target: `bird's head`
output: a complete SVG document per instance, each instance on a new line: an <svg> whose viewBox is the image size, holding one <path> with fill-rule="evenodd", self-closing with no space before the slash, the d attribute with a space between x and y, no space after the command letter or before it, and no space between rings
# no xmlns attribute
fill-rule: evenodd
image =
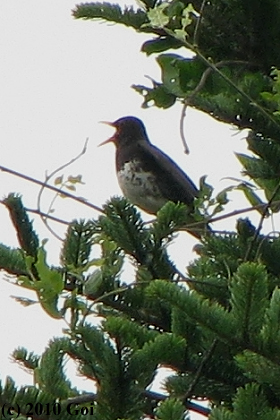
<svg viewBox="0 0 280 420"><path fill-rule="evenodd" d="M114 122L108 122L104 121L102 122L113 127L117 130L116 131L113 136L101 143L99 146L112 142L118 147L123 145L142 140L143 141L149 141L146 132L145 127L143 123L140 119L130 116L126 116L128 117L123 117L119 119Z"/></svg>

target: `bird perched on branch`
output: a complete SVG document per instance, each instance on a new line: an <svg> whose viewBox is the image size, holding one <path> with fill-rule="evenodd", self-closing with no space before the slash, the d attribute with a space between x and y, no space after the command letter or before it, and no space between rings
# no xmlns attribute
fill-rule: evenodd
<svg viewBox="0 0 280 420"><path fill-rule="evenodd" d="M193 182L171 158L151 143L147 135L145 127L142 121L136 117L128 116L119 119L114 122L104 122L116 129L115 134L107 140L99 145L103 145L111 142L115 144L116 148L116 168L118 181L121 189L124 195L131 203L136 205L148 213L152 214L156 214L161 207L169 201L177 203L184 203L188 209L188 213L192 214L194 198L198 196L198 190ZM198 227L187 229L194 236L200 238L204 228Z"/></svg>

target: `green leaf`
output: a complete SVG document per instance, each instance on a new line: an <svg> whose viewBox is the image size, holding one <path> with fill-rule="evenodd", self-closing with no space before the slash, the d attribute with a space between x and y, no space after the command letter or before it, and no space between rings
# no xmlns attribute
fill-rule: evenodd
<svg viewBox="0 0 280 420"><path fill-rule="evenodd" d="M148 18L150 22L149 24L153 27L159 28L163 28L167 25L169 21L169 17L164 13L167 8L168 8L169 4L170 3L161 3L160 5L148 10L147 15Z"/></svg>
<svg viewBox="0 0 280 420"><path fill-rule="evenodd" d="M103 281L103 275L101 270L99 269L97 269L89 276L84 284L84 293L87 295L92 294L93 296L97 293L101 286Z"/></svg>
<svg viewBox="0 0 280 420"><path fill-rule="evenodd" d="M162 71L162 79L165 89L176 96L184 98L185 94L181 87L179 70L177 66L177 62L181 57L175 54L161 54L157 59Z"/></svg>
<svg viewBox="0 0 280 420"><path fill-rule="evenodd" d="M58 298L60 294L63 290L64 284L62 274L54 269L49 268L46 262L46 251L41 246L38 251L38 255L36 263L32 263L34 260L29 258L30 261L26 264L31 266L30 267L34 264L37 270L39 280L32 281L29 277L23 276L18 277L18 283L24 287L36 291L40 303L46 312L51 316L55 318L61 318L61 314L57 307Z"/></svg>
<svg viewBox="0 0 280 420"><path fill-rule="evenodd" d="M238 190L239 190L243 191L250 204L253 206L259 206L261 205L264 206L256 209L262 216L263 214L263 209L265 208L265 204L258 195L254 192L254 188L253 188L247 183L241 183L235 188Z"/></svg>
<svg viewBox="0 0 280 420"><path fill-rule="evenodd" d="M67 182L71 183L72 184L85 184L82 181L82 175L73 176L69 175L67 178Z"/></svg>
<svg viewBox="0 0 280 420"><path fill-rule="evenodd" d="M63 182L63 175L59 176L54 179L54 185L61 185Z"/></svg>
<svg viewBox="0 0 280 420"><path fill-rule="evenodd" d="M35 265L38 271L38 273L40 277L40 281L38 282L41 286L44 285L49 289L55 293L53 294L57 294L61 292L62 292L64 283L62 277L61 273L53 269L49 268L49 267L46 262L46 253L45 249L41 247L42 248L39 248L37 261Z"/></svg>
<svg viewBox="0 0 280 420"><path fill-rule="evenodd" d="M193 4L188 4L188 5L182 12L181 24L181 28L179 29L175 29L174 32L176 38L180 40L184 41L188 35L187 29L186 29L192 22L193 21L192 16L195 11L195 10L192 5Z"/></svg>
<svg viewBox="0 0 280 420"><path fill-rule="evenodd" d="M151 55L151 54L165 51L169 49L176 48L178 48L182 46L181 42L169 36L165 36L167 37L160 37L146 41L142 46L141 51L145 52L147 55Z"/></svg>
<svg viewBox="0 0 280 420"><path fill-rule="evenodd" d="M76 187L72 184L68 185L70 184L64 186L66 187L66 188L71 191L76 191Z"/></svg>
<svg viewBox="0 0 280 420"><path fill-rule="evenodd" d="M168 92L168 90L162 85L156 85L153 89L149 88L142 85L133 85L134 90L141 94L144 98L144 101L142 105L143 108L147 108L154 105L155 106L166 109L172 106L176 100L176 96Z"/></svg>
<svg viewBox="0 0 280 420"><path fill-rule="evenodd" d="M228 189L225 189L221 191L217 194L216 199L216 200L220 205L224 205L228 203L229 201L229 200L227 196Z"/></svg>

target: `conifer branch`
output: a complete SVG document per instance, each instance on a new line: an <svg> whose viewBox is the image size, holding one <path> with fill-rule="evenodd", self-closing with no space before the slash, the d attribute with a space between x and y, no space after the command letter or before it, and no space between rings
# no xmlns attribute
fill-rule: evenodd
<svg viewBox="0 0 280 420"><path fill-rule="evenodd" d="M76 7L73 11L73 16L78 19L80 18L85 19L100 19L124 25L138 30L143 24L148 22L148 20L145 12L139 9L136 11L131 7L126 7L123 9L117 4L113 4L106 2L101 3L97 2L95 3L81 4L76 6ZM148 28L145 30L148 31Z"/></svg>

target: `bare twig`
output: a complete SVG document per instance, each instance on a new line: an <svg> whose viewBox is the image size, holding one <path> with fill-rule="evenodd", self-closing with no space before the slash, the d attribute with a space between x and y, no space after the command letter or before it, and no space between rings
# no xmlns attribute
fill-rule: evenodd
<svg viewBox="0 0 280 420"><path fill-rule="evenodd" d="M218 74L231 86L244 98L248 101L248 103L254 107L266 118L279 130L280 130L280 126L276 119L260 105L249 95L246 93L240 88L227 76L218 69L215 64L211 63L195 46L193 50L205 64ZM186 41L184 41L186 45L187 45L189 49L191 45Z"/></svg>
<svg viewBox="0 0 280 420"><path fill-rule="evenodd" d="M212 343L203 356L199 366L191 383L183 398L184 405L185 404L186 404L188 399L192 397L192 393L194 392L195 387L199 381L200 378L204 367L211 357L214 351L218 341L217 339L214 339Z"/></svg>
<svg viewBox="0 0 280 420"><path fill-rule="evenodd" d="M265 207L266 209L266 204L259 204L257 205L248 207L243 209L235 210L233 211L220 216L215 217L209 220L208 223L213 223L232 217L249 212L257 210L263 210L263 213L266 214ZM280 200L276 201L275 200L274 204L280 204Z"/></svg>
<svg viewBox="0 0 280 420"><path fill-rule="evenodd" d="M86 199L74 196L74 195L65 191L61 191L60 189L50 185L45 182L40 181L34 178L11 169L0 165L0 171L6 172L12 175L28 181L35 184L48 189L64 196L91 208L92 209L100 213L104 214L104 210L101 208L87 201Z"/></svg>
<svg viewBox="0 0 280 420"><path fill-rule="evenodd" d="M193 284L196 285L207 285L211 287L219 288L221 289L225 287L224 285L216 284L211 283L210 281L202 280L195 280L185 276L177 269L175 269L175 272L178 276L178 280L171 282L178 283L179 280L179 282L186 283L189 285Z"/></svg>
<svg viewBox="0 0 280 420"><path fill-rule="evenodd" d="M184 121L186 114L187 107L192 105L192 99L196 96L198 92L202 90L209 76L214 70L212 67L208 67L203 73L199 82L192 92L188 94L184 101L181 113L180 122L180 134L184 148L184 152L189 155L189 149L184 132ZM253 64L247 61L239 60L224 60L215 64L216 69L230 65L246 65L248 66Z"/></svg>
<svg viewBox="0 0 280 420"><path fill-rule="evenodd" d="M44 217L49 219L55 222L66 225L69 225L69 221L64 220L60 218L55 217L51 215L38 210L39 209L35 209L27 208L25 206L25 210L29 213L31 213L39 215L40 217ZM4 204L4 201L2 200L0 200L0 204Z"/></svg>
<svg viewBox="0 0 280 420"><path fill-rule="evenodd" d="M266 216L268 210L272 204L273 203L274 204L277 202L273 202L274 199L280 189L280 182L279 182L272 194L267 204L265 205L264 210L260 218L259 224L254 234L253 238L250 242L245 255L244 260L247 261L249 257L252 250L253 245L255 242L262 228L265 216Z"/></svg>
<svg viewBox="0 0 280 420"><path fill-rule="evenodd" d="M210 59L207 59L199 49L197 45L192 44L185 39L184 40L180 39L181 43L188 49L197 55L202 62L210 69L220 76L221 78L227 82L227 84L234 88L235 91L239 93L242 97L246 99L251 106L254 107L269 121L280 131L280 127L279 123L275 118L275 117L268 112L249 95L240 88L227 76L221 71L219 69L216 64L212 63ZM164 30L166 34L176 39L177 39L176 35L173 30L171 30L165 27ZM184 119L185 109L182 113Z"/></svg>
<svg viewBox="0 0 280 420"><path fill-rule="evenodd" d="M184 101L184 103L182 109L180 120L180 135L183 145L185 154L189 154L190 152L190 150L187 144L187 142L184 131L184 121L186 116L186 112L188 104L187 101Z"/></svg>
<svg viewBox="0 0 280 420"><path fill-rule="evenodd" d="M81 395L74 397L68 399L60 402L64 405L62 406L68 406L66 405L70 404L76 405L89 403L95 401L97 397L97 395L93 393L86 393L88 394ZM209 416L210 412L210 410L209 409L192 402L186 402L185 404L186 408L195 412L201 414L205 416ZM156 401L159 402L164 400L168 397L167 396L162 394L147 390L145 390L144 392L143 390L143 395L148 399L152 401Z"/></svg>
<svg viewBox="0 0 280 420"><path fill-rule="evenodd" d="M248 207L243 209L236 210L207 220L207 223L212 223L240 215L249 212L257 210L257 211L262 210L266 215L266 211L265 211L267 204L259 204L257 205ZM190 229L194 227L200 226L202 221L198 221L198 222L191 223L187 225L187 228ZM152 219L143 223L147 225L155 222L156 220L157 219ZM273 204L278 205L280 205L280 200L277 200L273 202Z"/></svg>
<svg viewBox="0 0 280 420"><path fill-rule="evenodd" d="M48 183L51 178L56 174L62 170L69 166L76 161L84 154L86 153L87 148L87 144L89 139L87 138L84 145L82 150L78 155L56 169L48 175L46 175L45 182L46 183ZM49 226L48 222L49 218L42 216L41 216L41 219L47 228L58 240L63 241L63 239ZM43 192L46 186L42 186L39 191L37 198L37 207L40 215L41 214L42 215L41 208L41 200ZM49 214L55 201L59 194L57 193L56 193L50 204L48 209L47 214ZM62 187L59 189L62 190Z"/></svg>
<svg viewBox="0 0 280 420"><path fill-rule="evenodd" d="M199 29L203 14L204 9L206 2L206 0L203 0L199 11L199 15L195 26L193 38L193 42L196 47L198 44Z"/></svg>

